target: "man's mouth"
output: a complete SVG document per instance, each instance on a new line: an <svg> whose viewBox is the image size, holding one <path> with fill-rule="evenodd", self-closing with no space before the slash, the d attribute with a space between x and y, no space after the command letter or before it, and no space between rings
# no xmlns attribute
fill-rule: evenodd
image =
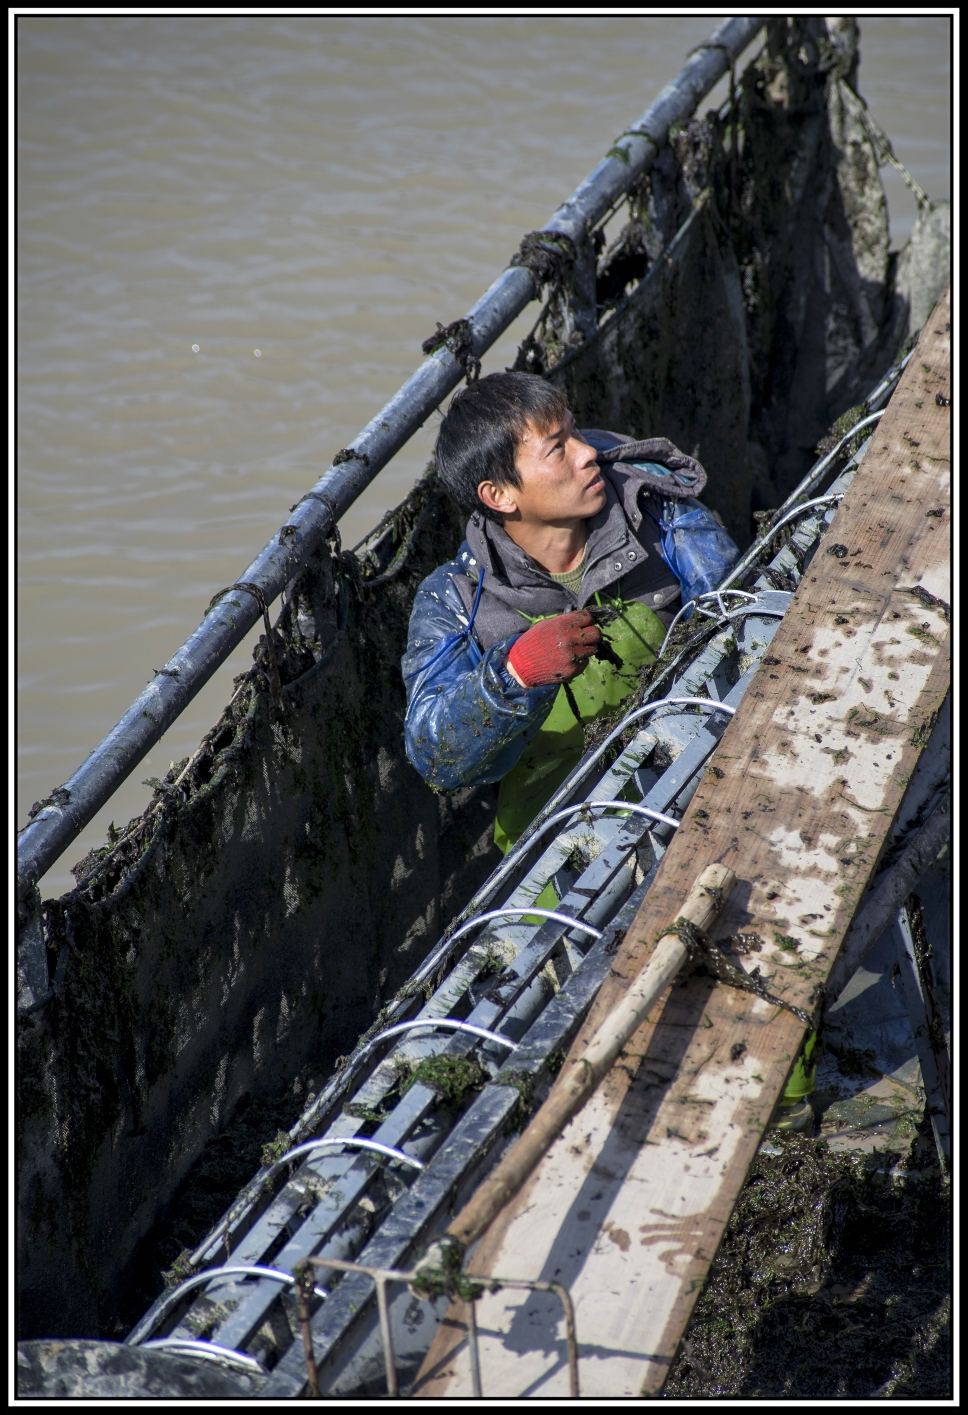
<svg viewBox="0 0 968 1415"><path fill-rule="evenodd" d="M596 469L595 476L585 489L587 493L592 492L596 492L604 488L604 482L600 470Z"/></svg>

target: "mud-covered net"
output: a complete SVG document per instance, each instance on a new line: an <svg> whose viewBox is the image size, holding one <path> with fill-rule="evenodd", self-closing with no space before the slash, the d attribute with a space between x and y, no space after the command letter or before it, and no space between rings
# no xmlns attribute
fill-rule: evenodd
<svg viewBox="0 0 968 1415"><path fill-rule="evenodd" d="M628 220L610 247L597 232L574 260L558 263L547 303L514 366L544 373L566 392L580 424L627 432L637 437L663 435L703 462L710 478L704 496L742 547L752 538L751 512L777 506L807 470L828 427L866 396L938 299L949 274L949 206L923 200L912 238L902 252L891 252L888 209L878 169L892 154L856 91L859 35L855 21L803 17L771 21L765 45L737 80L735 101L672 130L650 173L627 199ZM587 338L580 325L588 298L594 299L595 332Z"/></svg>
<svg viewBox="0 0 968 1415"><path fill-rule="evenodd" d="M349 1052L384 1001L406 978L498 859L492 843L493 788L434 795L405 760L403 737L404 692L399 666L415 585L459 546L463 525L431 473L355 555L326 546L292 583L272 635L282 689L275 695L264 635L230 703L192 758L169 771L142 817L75 867L78 888L43 907L54 1000L20 1025L21 1222L21 1334L94 1334L103 1329L127 1281L123 1266L203 1145L246 1094L276 1094L323 1077L341 1052Z"/></svg>
<svg viewBox="0 0 968 1415"><path fill-rule="evenodd" d="M398 667L415 586L460 545L461 520L431 472L355 555L325 547L290 586L269 647L263 638L227 709L190 759L167 773L143 817L76 866L77 889L42 908L53 1000L19 1022L20 1335L92 1335L106 1329L130 1280L138 1242L165 1211L181 1178L246 1095L271 1096L319 1081L416 965L494 865L492 788L435 796L406 762L403 745L404 690ZM947 277L947 207L925 203L906 251L891 255L886 205L877 167L886 154L856 93L857 33L853 20L783 19L769 22L767 45L737 79L734 102L671 133L649 176L628 195L628 221L610 246L601 232L541 267L549 298L515 365L544 373L566 391L580 424L668 438L703 461L710 476L706 497L742 546L751 539L751 513L776 505L806 469L825 430L863 398L931 307Z"/></svg>
<svg viewBox="0 0 968 1415"><path fill-rule="evenodd" d="M723 1237L722 1244L662 1392L667 1399L852 1399L879 1398L941 1400L951 1397L951 1254L950 1191L930 1161L933 1148L926 1119L902 1178L891 1171L901 1158L887 1147L874 1154L830 1153L824 1141L792 1134L759 1151Z"/></svg>

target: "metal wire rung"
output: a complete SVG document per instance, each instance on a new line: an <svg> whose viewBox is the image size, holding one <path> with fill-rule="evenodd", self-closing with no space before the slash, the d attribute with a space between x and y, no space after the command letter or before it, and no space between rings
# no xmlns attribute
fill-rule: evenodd
<svg viewBox="0 0 968 1415"><path fill-rule="evenodd" d="M133 1346L142 1344L189 1292L219 1278L236 1277L254 1277L271 1280L286 1285L296 1284L299 1280L290 1273L261 1264L233 1263L207 1269L186 1279L156 1303L125 1339L125 1345ZM321 1298L325 1298L328 1294L322 1289L316 1291Z"/></svg>
<svg viewBox="0 0 968 1415"><path fill-rule="evenodd" d="M263 1378L268 1374L265 1366L256 1359L243 1352L214 1343L198 1339L170 1337L150 1340L139 1344L143 1350L167 1350L176 1354L200 1358L220 1364L233 1366Z"/></svg>
<svg viewBox="0 0 968 1415"><path fill-rule="evenodd" d="M245 1192L246 1204L251 1204L268 1184L290 1161L304 1156L314 1149L337 1148L354 1149L376 1153L419 1170L424 1167L421 1161L394 1148L366 1138L349 1136L308 1141L293 1148L271 1165L263 1168ZM425 1017L402 1022L385 1029L372 1038L353 1058L346 1074L352 1074L386 1040L418 1028L436 1028L469 1034L493 1044L503 1045L513 1050L516 1044L508 1038L467 1022L449 1018ZM193 1265L202 1262L217 1241L225 1235L238 1214L234 1205L193 1253L190 1260Z"/></svg>
<svg viewBox="0 0 968 1415"><path fill-rule="evenodd" d="M450 936L452 941L456 939L473 928L497 918L524 917L534 916L568 925L572 929L588 934L596 939L601 939L602 932L579 919L561 912L532 906L523 907L503 907L476 916L465 923Z"/></svg>

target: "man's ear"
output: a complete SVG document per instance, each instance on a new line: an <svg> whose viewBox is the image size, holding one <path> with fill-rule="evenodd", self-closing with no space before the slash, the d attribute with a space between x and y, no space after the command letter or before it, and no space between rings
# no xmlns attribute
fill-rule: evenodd
<svg viewBox="0 0 968 1415"><path fill-rule="evenodd" d="M479 499L488 510L505 516L514 514L518 510L517 502L514 497L514 488L507 485L496 484L492 481L484 480L478 486L477 491Z"/></svg>

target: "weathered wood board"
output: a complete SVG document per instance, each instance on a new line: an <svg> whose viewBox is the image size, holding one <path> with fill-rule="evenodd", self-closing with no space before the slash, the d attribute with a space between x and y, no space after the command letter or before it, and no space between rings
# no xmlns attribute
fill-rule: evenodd
<svg viewBox="0 0 968 1415"><path fill-rule="evenodd" d="M931 318L848 493L715 756L573 1049L574 1057L646 961L656 939L705 865L722 860L739 878L714 937L756 933L762 949L734 957L741 967L759 967L772 992L801 1007L811 1008L874 869L950 678L949 624L942 601L950 600L950 408L937 405L936 392L950 397L950 295L946 291ZM482 1240L469 1266L472 1272L564 1282L575 1301L582 1395L601 1398L656 1394L664 1381L749 1166L806 1032L794 1014L700 976L674 986L655 1008L600 1089L554 1145L517 1199ZM568 1381L562 1312L555 1297L505 1291L483 1297L477 1306L484 1397L567 1396ZM425 1361L415 1395L453 1398L471 1394L462 1306L456 1303Z"/></svg>

